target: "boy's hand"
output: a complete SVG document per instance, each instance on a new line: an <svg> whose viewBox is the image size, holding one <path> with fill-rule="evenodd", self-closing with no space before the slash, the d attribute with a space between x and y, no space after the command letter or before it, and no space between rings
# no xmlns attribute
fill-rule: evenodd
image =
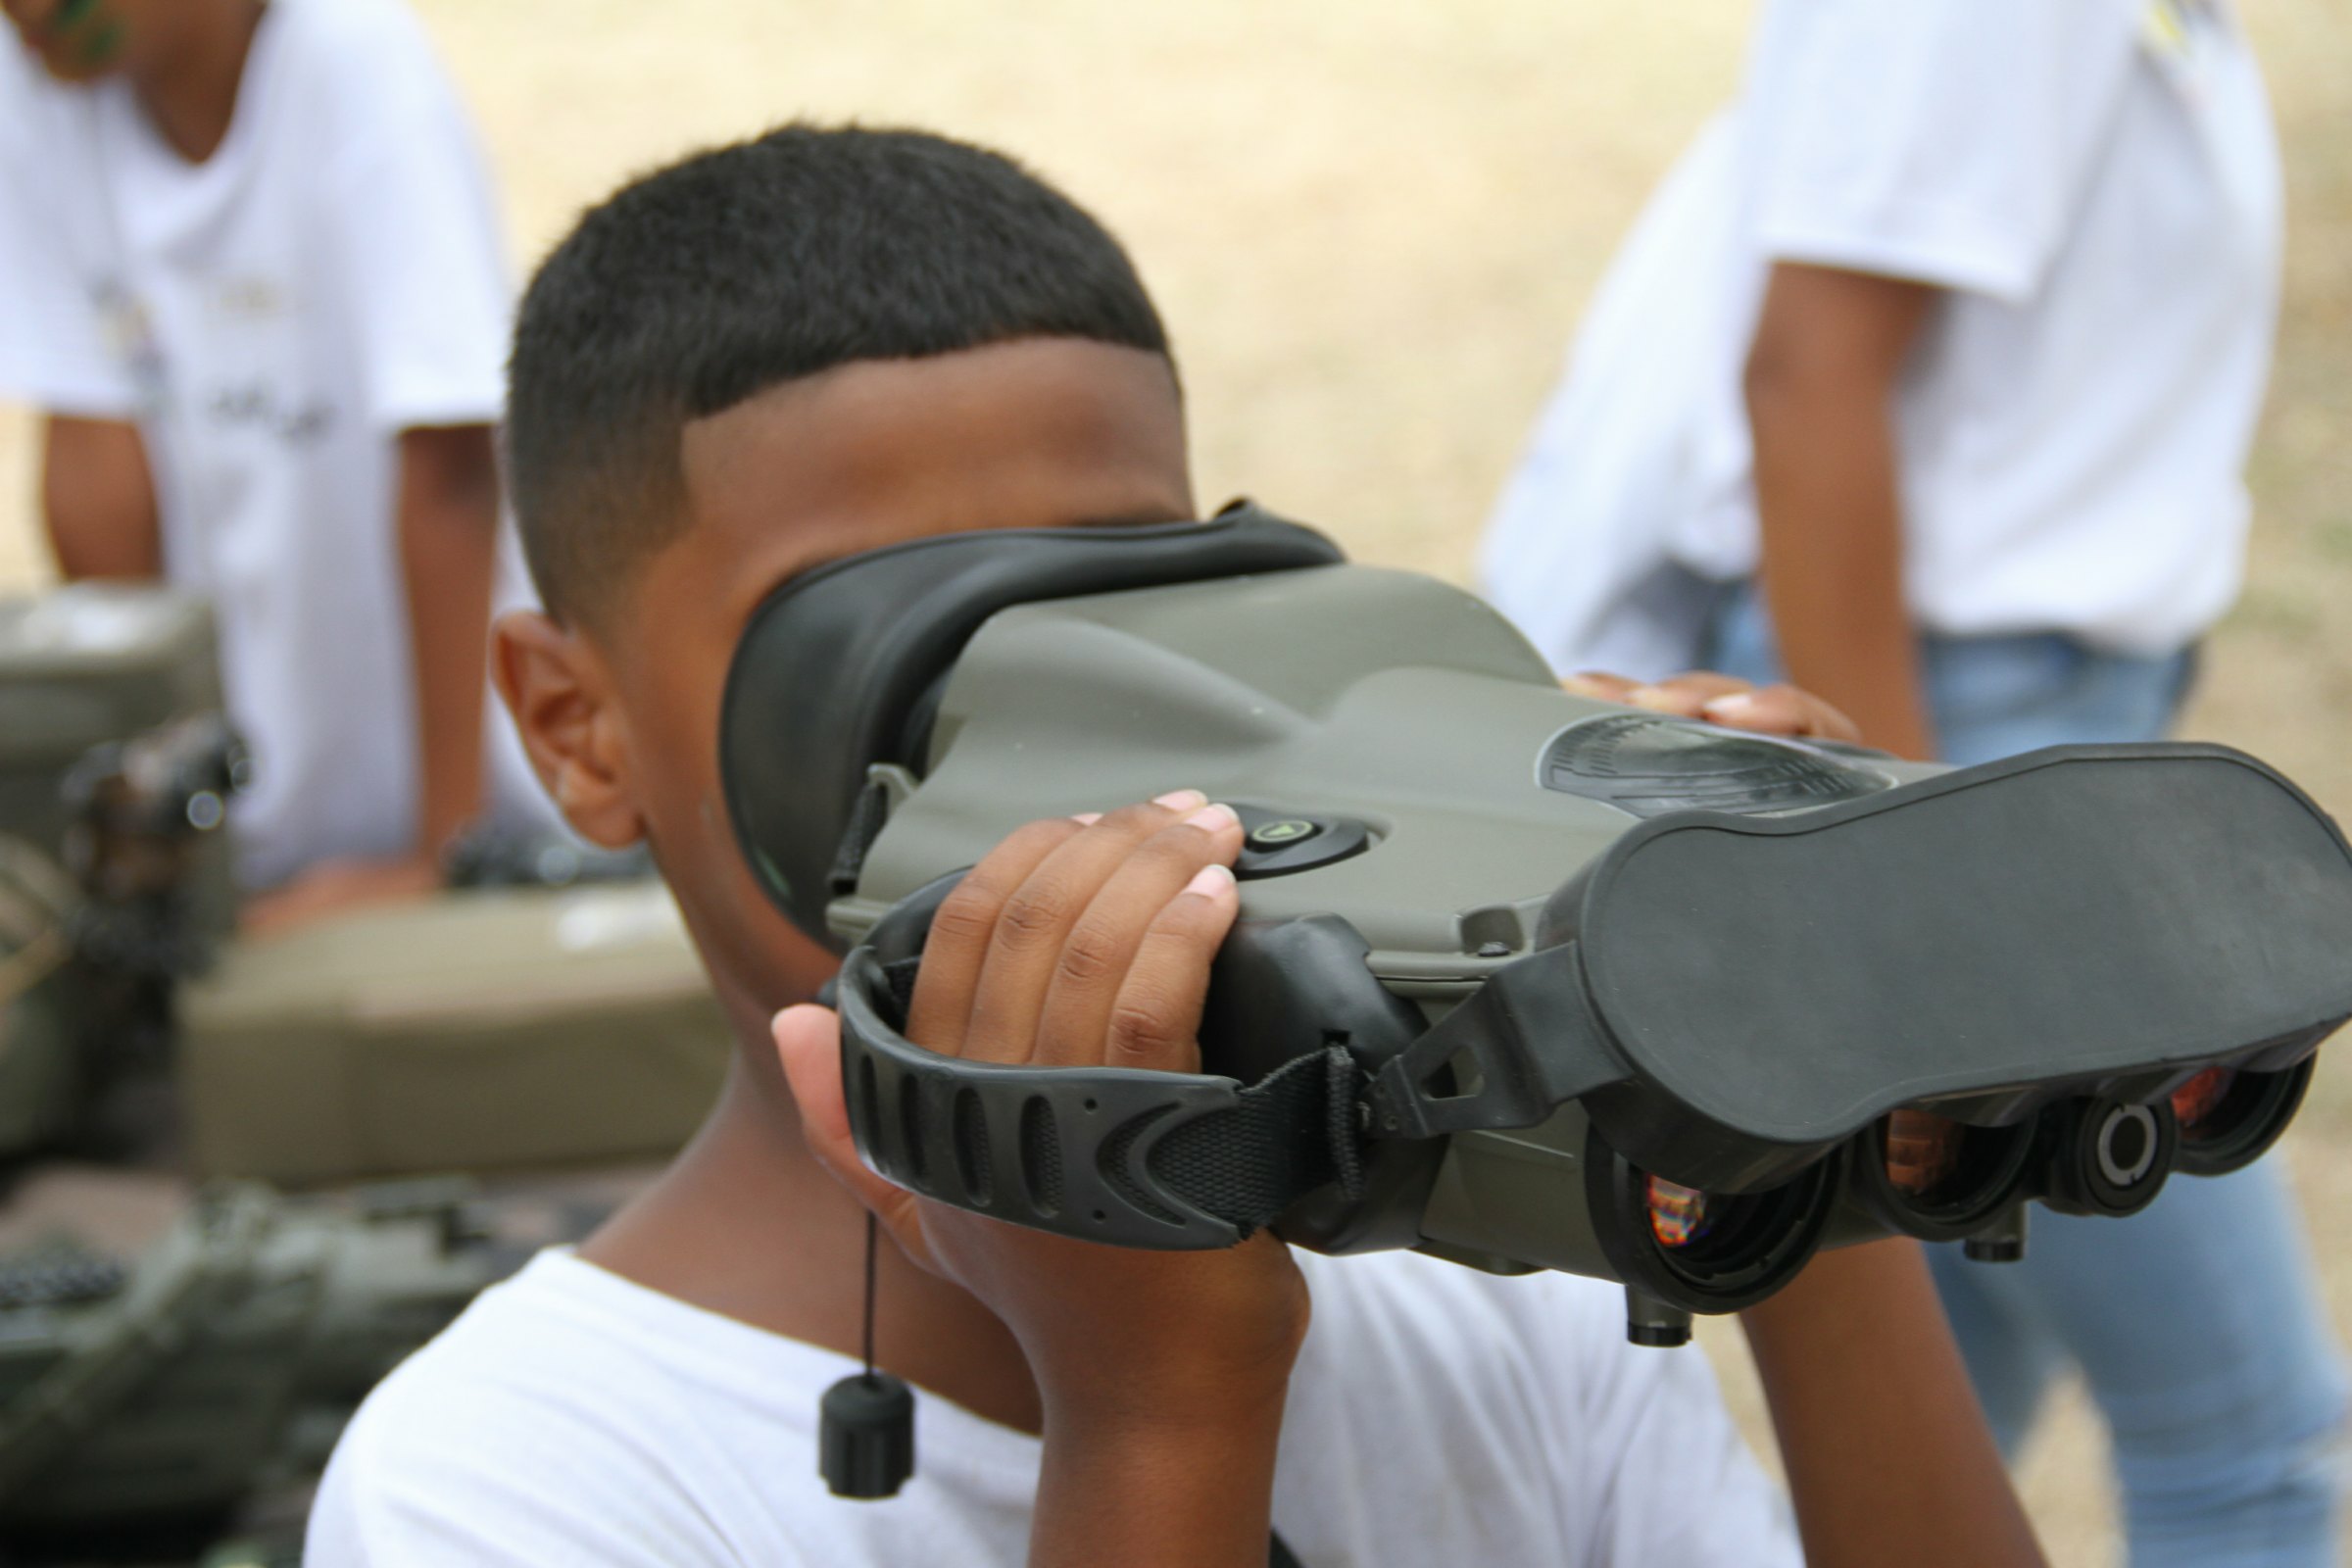
<svg viewBox="0 0 2352 1568"><path fill-rule="evenodd" d="M938 1054L999 1062L1200 1070L1196 1037L1211 961L1239 909L1230 869L1244 838L1235 814L1188 790L1099 817L1035 822L1015 832L976 866L936 915L907 1020L907 1038ZM812 1152L873 1212L912 1261L970 1290L1010 1328L1038 1382L1050 1439L1055 1430L1188 1426L1197 1433L1279 1408L1309 1309L1304 1283L1284 1246L1265 1234L1224 1253L1155 1253L1067 1240L924 1200L865 1168L852 1143L840 1081L838 1024L830 1010L804 1005L779 1014L774 1031Z"/></svg>
<svg viewBox="0 0 2352 1568"><path fill-rule="evenodd" d="M1734 677L1705 671L1690 671L1648 685L1602 672L1585 672L1565 678L1561 685L1572 694L1711 722L1727 727L1796 738L1818 738L1851 743L1860 741L1860 730L1842 711L1809 693L1784 683L1761 688Z"/></svg>

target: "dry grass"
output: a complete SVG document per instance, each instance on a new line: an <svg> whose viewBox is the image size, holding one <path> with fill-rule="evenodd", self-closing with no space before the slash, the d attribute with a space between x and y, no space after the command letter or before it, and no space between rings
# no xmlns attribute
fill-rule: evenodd
<svg viewBox="0 0 2352 1568"><path fill-rule="evenodd" d="M1245 491L1336 530L1362 557L1461 576L1484 508L1508 465L1604 259L1659 172L1734 81L1747 6L1740 0L1632 6L1593 0L1363 0L1346 7L1288 0L1112 6L1094 0L808 0L788 7L750 0L423 0L423 12L477 110L506 190L517 256L528 261L616 177L696 145L798 115L935 124L1013 149L1087 200L1131 242L1183 346L1203 496ZM2234 741L2277 760L2339 809L2352 805L2352 625L2332 612L2352 597L2352 17L2338 0L2245 0L2270 67L2289 152L2296 226L2278 382L2255 469L2263 526L2247 601L2217 637L2192 732ZM2352 1064L2339 1060L2323 1078L2293 1151L2339 1321L2352 1326ZM2092 1422L2067 1410L2030 1459L2026 1487L2060 1563L2097 1563L2113 1552ZM0 419L0 585L39 578L25 421Z"/></svg>

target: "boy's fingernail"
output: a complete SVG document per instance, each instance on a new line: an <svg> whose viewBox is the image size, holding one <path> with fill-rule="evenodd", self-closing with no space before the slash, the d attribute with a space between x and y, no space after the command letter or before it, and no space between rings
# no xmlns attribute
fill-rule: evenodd
<svg viewBox="0 0 2352 1568"><path fill-rule="evenodd" d="M1097 811L1075 813L1071 819L1083 826L1092 826L1101 820L1103 813Z"/></svg>
<svg viewBox="0 0 2352 1568"><path fill-rule="evenodd" d="M1207 796L1195 788L1167 793L1155 798L1152 803L1173 811L1190 812L1206 804Z"/></svg>
<svg viewBox="0 0 2352 1568"><path fill-rule="evenodd" d="M1239 825L1238 815L1231 807L1221 804L1209 804L1193 812L1185 819L1187 824L1206 832L1216 832Z"/></svg>
<svg viewBox="0 0 2352 1568"><path fill-rule="evenodd" d="M1233 872L1222 863L1212 863L1202 868L1192 877L1184 890L1186 894L1214 898L1235 887L1236 881Z"/></svg>
<svg viewBox="0 0 2352 1568"><path fill-rule="evenodd" d="M1740 715L1753 710L1756 699L1749 693L1736 693L1716 698L1704 704L1701 710L1709 716Z"/></svg>

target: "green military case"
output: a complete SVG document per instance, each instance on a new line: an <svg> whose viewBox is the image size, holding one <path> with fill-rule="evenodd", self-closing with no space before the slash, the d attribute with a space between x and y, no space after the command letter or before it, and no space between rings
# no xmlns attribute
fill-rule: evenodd
<svg viewBox="0 0 2352 1568"><path fill-rule="evenodd" d="M83 1064L75 1048L74 1016L65 975L73 948L73 924L80 906L79 892L42 853L24 841L0 833L0 1155L15 1155L48 1143L71 1126L82 1100Z"/></svg>
<svg viewBox="0 0 2352 1568"><path fill-rule="evenodd" d="M218 710L222 704L213 618L202 599L168 587L94 582L66 585L31 595L0 598L0 829L55 852L68 823L59 786L67 770L90 749L193 713Z"/></svg>
<svg viewBox="0 0 2352 1568"><path fill-rule="evenodd" d="M665 887L647 880L567 888L476 890L331 920L270 940L232 944L212 973L182 989L180 1076L193 1160L200 1173L305 1185L382 1175L557 1165L666 1154L681 1144L712 1103L731 1039Z"/></svg>
<svg viewBox="0 0 2352 1568"><path fill-rule="evenodd" d="M16 1154L57 1140L76 1124L97 1072L81 1037L90 1011L71 970L84 893L63 867L74 817L65 787L67 776L95 747L126 740L168 722L218 710L221 701L214 619L202 599L165 586L84 582L0 599L0 1154ZM187 848L185 884L177 892L194 930L217 932L227 925L234 896L226 835L199 835Z"/></svg>

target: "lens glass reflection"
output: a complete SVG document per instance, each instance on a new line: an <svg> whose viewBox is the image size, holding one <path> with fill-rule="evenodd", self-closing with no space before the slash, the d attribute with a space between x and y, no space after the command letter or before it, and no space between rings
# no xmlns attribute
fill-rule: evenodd
<svg viewBox="0 0 2352 1568"><path fill-rule="evenodd" d="M2170 1097L2176 1119L2183 1132L2193 1132L2228 1097L2236 1075L2232 1068L2217 1067L2202 1072L2175 1091Z"/></svg>
<svg viewBox="0 0 2352 1568"><path fill-rule="evenodd" d="M1899 1109L1888 1115L1886 1139L1887 1180L1899 1191L1917 1197L1931 1194L1954 1175L1960 1165L1964 1137L1962 1125L1943 1117L1916 1109Z"/></svg>
<svg viewBox="0 0 2352 1568"><path fill-rule="evenodd" d="M1704 1238L1711 1228L1708 1197L1702 1192L1652 1175L1646 1178L1647 1210L1653 1236L1663 1248L1680 1249Z"/></svg>

